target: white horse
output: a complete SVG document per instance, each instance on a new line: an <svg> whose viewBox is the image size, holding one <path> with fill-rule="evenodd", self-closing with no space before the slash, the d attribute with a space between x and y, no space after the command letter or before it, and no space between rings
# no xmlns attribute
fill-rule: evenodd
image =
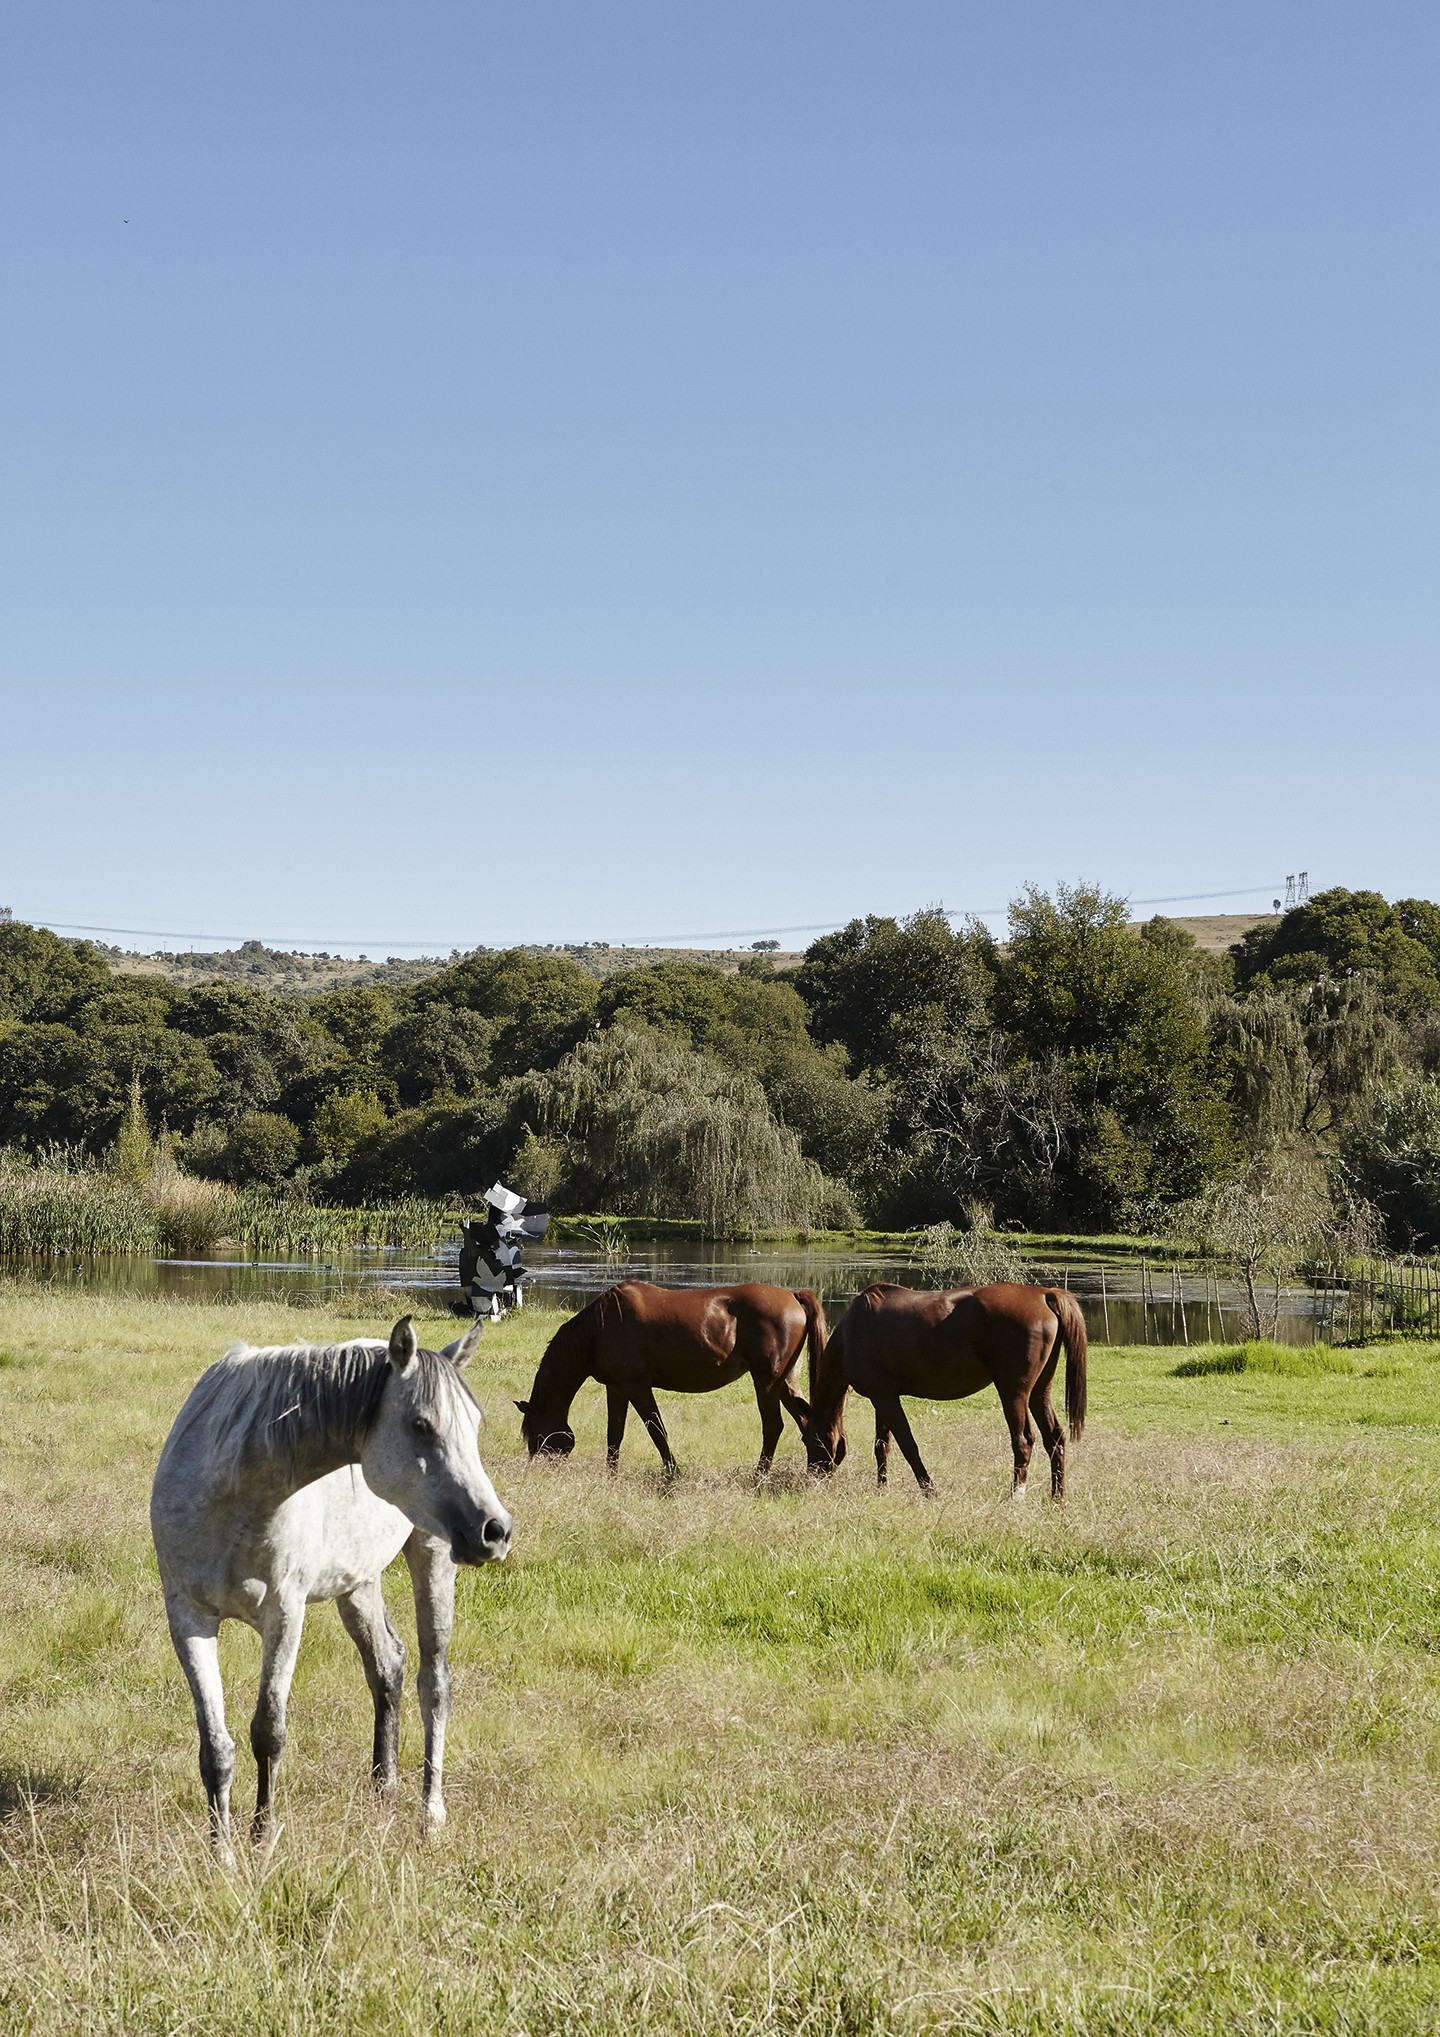
<svg viewBox="0 0 1440 2037"><path fill-rule="evenodd" d="M455 1566L504 1559L513 1527L482 1466L476 1445L481 1412L459 1373L478 1341L480 1324L441 1354L420 1349L408 1315L381 1341L255 1349L236 1343L198 1381L174 1423L159 1460L151 1500L151 1519L171 1636L194 1697L212 1838L221 1859L233 1864L228 1808L235 1746L226 1729L217 1637L222 1619L241 1619L260 1633L263 1651L258 1702L250 1730L259 1783L251 1837L263 1838L270 1819L273 1772L284 1748L286 1704L308 1603L333 1599L362 1659L375 1707L372 1775L382 1793L395 1790L405 1649L384 1607L380 1573L403 1550L412 1576L421 1656L418 1687L425 1732L422 1834L444 1823L443 1760L450 1687L447 1651L453 1624Z"/></svg>

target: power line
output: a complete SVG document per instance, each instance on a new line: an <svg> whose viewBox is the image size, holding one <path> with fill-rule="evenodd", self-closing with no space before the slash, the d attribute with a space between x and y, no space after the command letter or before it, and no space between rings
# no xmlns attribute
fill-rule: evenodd
<svg viewBox="0 0 1440 2037"><path fill-rule="evenodd" d="M258 938L255 934L195 932L65 922L39 915L23 915L29 922L59 933L114 935L172 941L241 943ZM640 947L708 941L765 938L796 934L816 934L834 930L846 922L828 921L782 926L656 934L641 938L631 936L625 945ZM457 940L428 941L407 937L366 938L349 935L302 937L274 936L291 942L302 953L339 948L452 950L465 945ZM1127 899L1130 906L1151 906L1273 895L1275 887L1269 882L1230 889ZM1007 905L978 908L941 908L951 920L995 917L1009 910Z"/></svg>
<svg viewBox="0 0 1440 2037"><path fill-rule="evenodd" d="M782 927L718 930L707 933L655 935L648 944L659 945L667 941L744 938L799 933L818 933L832 930L846 923L829 921ZM1270 888L1266 883L1236 889L1142 898L1126 897L1128 905L1155 905L1264 895ZM981 908L940 908L948 919L987 918L1009 912L1007 905Z"/></svg>

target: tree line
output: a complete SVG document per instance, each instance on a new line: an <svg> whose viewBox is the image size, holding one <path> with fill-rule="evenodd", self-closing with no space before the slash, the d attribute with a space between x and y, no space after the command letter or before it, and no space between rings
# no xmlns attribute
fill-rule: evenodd
<svg viewBox="0 0 1440 2037"><path fill-rule="evenodd" d="M1122 1231L1165 1226L1167 1215L1276 1154L1378 1211L1394 1246L1440 1245L1440 906L1335 888L1250 931L1226 956L1211 956L1164 917L1132 929L1124 901L1087 886L1017 898L1005 941L929 909L902 920L868 916L814 942L790 974L751 954L734 973L675 959L597 980L563 953L477 950L414 985L341 987L303 996L230 981L178 987L157 976L117 975L96 948L20 923L0 924L0 1143L32 1156L59 1146L100 1156L115 1145L132 1095L186 1172L239 1184L287 1184L321 1202L474 1191L499 1172L559 1208L695 1218L712 1227L972 1223L980 1207L1004 1225Z"/></svg>

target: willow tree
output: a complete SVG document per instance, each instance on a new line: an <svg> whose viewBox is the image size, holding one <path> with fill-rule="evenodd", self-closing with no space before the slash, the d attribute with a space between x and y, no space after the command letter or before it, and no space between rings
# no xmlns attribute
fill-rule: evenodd
<svg viewBox="0 0 1440 2037"><path fill-rule="evenodd" d="M645 1025L624 1021L582 1042L550 1072L529 1078L523 1089L527 1122L547 1138L564 1140L569 1155L563 1184L568 1201L620 1214L692 1219L713 1235L759 1228L788 1228L856 1221L845 1191L803 1156L795 1134L777 1121L758 1080Z"/></svg>

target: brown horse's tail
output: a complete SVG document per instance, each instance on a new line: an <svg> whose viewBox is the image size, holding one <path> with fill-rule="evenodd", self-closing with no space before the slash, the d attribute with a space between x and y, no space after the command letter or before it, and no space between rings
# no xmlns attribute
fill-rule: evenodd
<svg viewBox="0 0 1440 2037"><path fill-rule="evenodd" d="M828 1329L823 1306L815 1294L807 1290L792 1290L806 1317L806 1340L808 1347L808 1398L814 1403L820 1367L827 1345Z"/></svg>
<svg viewBox="0 0 1440 2037"><path fill-rule="evenodd" d="M1065 1398L1070 1438L1077 1441L1083 1434L1087 1402L1087 1357L1088 1343L1085 1319L1079 1303L1069 1289L1051 1290L1045 1292L1046 1303L1057 1318L1066 1358Z"/></svg>

